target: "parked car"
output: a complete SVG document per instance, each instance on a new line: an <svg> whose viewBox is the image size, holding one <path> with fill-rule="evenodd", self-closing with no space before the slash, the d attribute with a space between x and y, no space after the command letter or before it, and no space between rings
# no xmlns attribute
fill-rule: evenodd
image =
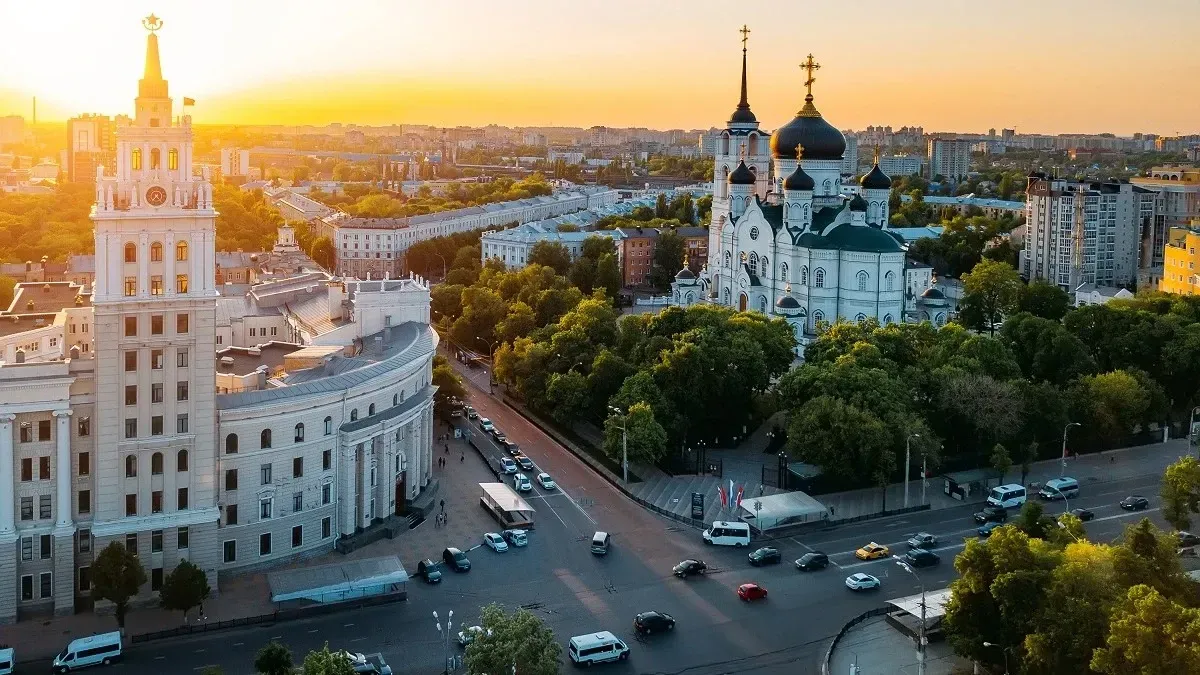
<svg viewBox="0 0 1200 675"><path fill-rule="evenodd" d="M481 429L489 434L493 431L494 427L490 419L484 417L480 417L478 422Z"/></svg>
<svg viewBox="0 0 1200 675"><path fill-rule="evenodd" d="M672 568L673 574L680 578L685 578L692 575L698 575L706 573L707 567L706 563L702 561L693 559L688 559L680 562Z"/></svg>
<svg viewBox="0 0 1200 675"><path fill-rule="evenodd" d="M635 616L633 624L636 632L642 635L648 635L656 633L670 631L675 627L675 619L670 615L662 612L652 611L639 613Z"/></svg>
<svg viewBox="0 0 1200 675"><path fill-rule="evenodd" d="M468 572L471 568L471 564L464 552L457 548L453 547L449 547L443 551L443 562L451 569L457 572Z"/></svg>
<svg viewBox="0 0 1200 675"><path fill-rule="evenodd" d="M853 591L860 591L877 589L881 586L879 579L869 574L861 573L855 573L846 578L845 583L846 587Z"/></svg>
<svg viewBox="0 0 1200 675"><path fill-rule="evenodd" d="M485 629L480 626L476 625L467 627L458 633L457 640L459 646L464 648L475 641L479 637L485 635L491 636L492 632L490 629Z"/></svg>
<svg viewBox="0 0 1200 675"><path fill-rule="evenodd" d="M769 547L763 547L749 554L748 557L749 563L753 566L758 566L770 564L775 564L781 562L781 554L777 549Z"/></svg>
<svg viewBox="0 0 1200 675"><path fill-rule="evenodd" d="M527 545L528 541L528 535L526 531L522 529L506 529L501 533L507 543L515 547L523 547Z"/></svg>
<svg viewBox="0 0 1200 675"><path fill-rule="evenodd" d="M798 559L794 563L797 569L803 571L809 571L827 568L829 561L828 556L822 552L818 551L811 551L803 555Z"/></svg>
<svg viewBox="0 0 1200 675"><path fill-rule="evenodd" d="M484 544L496 552L500 553L508 551L508 545L504 538L499 533L489 532L484 534Z"/></svg>
<svg viewBox="0 0 1200 675"><path fill-rule="evenodd" d="M518 466L513 460L507 457L502 457L499 461L501 469L504 474L516 474L518 471Z"/></svg>
<svg viewBox="0 0 1200 675"><path fill-rule="evenodd" d="M476 410L471 406L465 406L464 408L467 418L471 420L474 420L478 418L478 414Z"/></svg>
<svg viewBox="0 0 1200 675"><path fill-rule="evenodd" d="M359 653L354 653L347 651L341 651L340 653L349 663L353 672L357 674L376 675L392 675L392 670L379 653L366 655Z"/></svg>
<svg viewBox="0 0 1200 675"><path fill-rule="evenodd" d="M871 560L886 557L890 554L890 549L886 546L878 544L873 541L856 550L855 554L856 558L863 560Z"/></svg>
<svg viewBox="0 0 1200 675"><path fill-rule="evenodd" d="M904 557L904 561L913 567L918 568L936 566L940 561L940 557L934 552L924 549L915 548L908 551Z"/></svg>
<svg viewBox="0 0 1200 675"><path fill-rule="evenodd" d="M746 583L739 586L737 590L737 595L743 600L748 602L767 598L767 590L755 583Z"/></svg>
<svg viewBox="0 0 1200 675"><path fill-rule="evenodd" d="M535 469L534 463L527 457L523 455L518 455L513 458L522 469L526 471L531 471Z"/></svg>
<svg viewBox="0 0 1200 675"><path fill-rule="evenodd" d="M430 559L426 559L419 562L417 570L418 576L430 584L439 583L442 579L442 575L439 564Z"/></svg>
<svg viewBox="0 0 1200 675"><path fill-rule="evenodd" d="M461 409L455 409L450 412L450 417L453 419L461 418L465 415Z"/></svg>
<svg viewBox="0 0 1200 675"><path fill-rule="evenodd" d="M1184 547L1191 547L1200 545L1200 536L1186 531L1180 531L1176 533L1179 546Z"/></svg>
<svg viewBox="0 0 1200 675"><path fill-rule="evenodd" d="M538 474L537 480L541 487L546 490L552 490L556 489L556 484L548 473L543 472Z"/></svg>
<svg viewBox="0 0 1200 675"><path fill-rule="evenodd" d="M976 523L982 524L989 523L1002 523L1007 521L1007 510L1001 507L987 506L980 511L975 513L973 517Z"/></svg>
<svg viewBox="0 0 1200 675"><path fill-rule="evenodd" d="M499 447L503 449L507 447L508 440L505 434L497 431L492 434L495 441Z"/></svg>
<svg viewBox="0 0 1200 675"><path fill-rule="evenodd" d="M908 547L916 549L927 549L934 548L938 545L938 540L936 536L932 534L924 532L919 532L907 541Z"/></svg>
<svg viewBox="0 0 1200 675"><path fill-rule="evenodd" d="M994 521L985 522L985 523L977 529L977 535L982 538L988 538L996 528L1002 525L1002 523Z"/></svg>
<svg viewBox="0 0 1200 675"><path fill-rule="evenodd" d="M1138 511L1148 508L1149 504L1148 499L1139 495L1131 495L1120 501L1120 507L1125 510Z"/></svg>
<svg viewBox="0 0 1200 675"><path fill-rule="evenodd" d="M1084 522L1092 520L1095 516L1091 510L1084 508L1074 508L1070 512Z"/></svg>

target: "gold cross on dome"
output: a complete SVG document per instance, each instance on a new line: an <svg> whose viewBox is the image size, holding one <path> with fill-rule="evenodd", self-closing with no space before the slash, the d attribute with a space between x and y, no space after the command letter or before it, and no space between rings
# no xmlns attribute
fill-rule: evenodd
<svg viewBox="0 0 1200 675"><path fill-rule="evenodd" d="M812 96L812 86L815 81L813 73L821 68L820 64L816 63L812 54L810 53L804 63L802 63L800 67L807 72L807 78L804 84L806 86L808 95Z"/></svg>
<svg viewBox="0 0 1200 675"><path fill-rule="evenodd" d="M743 36L742 40L744 51L748 40L748 34L752 31L744 24L742 28L738 30Z"/></svg>
<svg viewBox="0 0 1200 675"><path fill-rule="evenodd" d="M804 147L803 144L797 144L796 149L797 158L798 160L803 158Z"/></svg>

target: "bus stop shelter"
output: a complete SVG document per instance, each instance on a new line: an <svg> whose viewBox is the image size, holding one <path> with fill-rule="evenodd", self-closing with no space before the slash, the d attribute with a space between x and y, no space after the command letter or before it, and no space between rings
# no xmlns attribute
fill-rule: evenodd
<svg viewBox="0 0 1200 675"><path fill-rule="evenodd" d="M268 576L272 602L287 606L315 603L333 603L368 597L405 593L408 576L397 556L384 556L317 566L303 567L272 572Z"/></svg>

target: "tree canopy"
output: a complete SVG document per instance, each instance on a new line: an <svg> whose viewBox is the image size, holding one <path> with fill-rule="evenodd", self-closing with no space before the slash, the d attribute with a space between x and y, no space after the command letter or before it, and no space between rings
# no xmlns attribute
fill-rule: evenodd
<svg viewBox="0 0 1200 675"><path fill-rule="evenodd" d="M510 672L514 669L523 675L557 675L561 668L562 648L549 628L535 615L527 609L519 609L510 613L500 605L494 603L483 607L480 612L480 626L485 630L466 647L464 661L468 675L484 675Z"/></svg>
<svg viewBox="0 0 1200 675"><path fill-rule="evenodd" d="M107 600L114 604L118 625L124 629L129 600L135 596L147 579L145 571L136 555L122 544L115 541L107 545L97 556L92 566L93 598Z"/></svg>

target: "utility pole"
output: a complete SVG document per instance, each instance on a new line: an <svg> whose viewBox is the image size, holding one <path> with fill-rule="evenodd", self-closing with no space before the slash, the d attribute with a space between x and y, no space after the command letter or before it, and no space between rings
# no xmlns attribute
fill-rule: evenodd
<svg viewBox="0 0 1200 675"><path fill-rule="evenodd" d="M628 485L628 444L627 427L628 419L625 413L615 406L609 406L610 411L622 417L622 424L619 426L622 431L622 460L623 482Z"/></svg>
<svg viewBox="0 0 1200 675"><path fill-rule="evenodd" d="M1064 428L1063 432L1062 447L1062 451L1060 465L1060 477L1065 477L1066 472L1067 452L1067 441L1069 429L1076 426L1082 426L1081 424L1072 422L1067 424Z"/></svg>
<svg viewBox="0 0 1200 675"><path fill-rule="evenodd" d="M920 434L910 434L906 440L905 472L904 491L904 508L909 507L909 481L911 462L911 440L914 438L921 438Z"/></svg>

